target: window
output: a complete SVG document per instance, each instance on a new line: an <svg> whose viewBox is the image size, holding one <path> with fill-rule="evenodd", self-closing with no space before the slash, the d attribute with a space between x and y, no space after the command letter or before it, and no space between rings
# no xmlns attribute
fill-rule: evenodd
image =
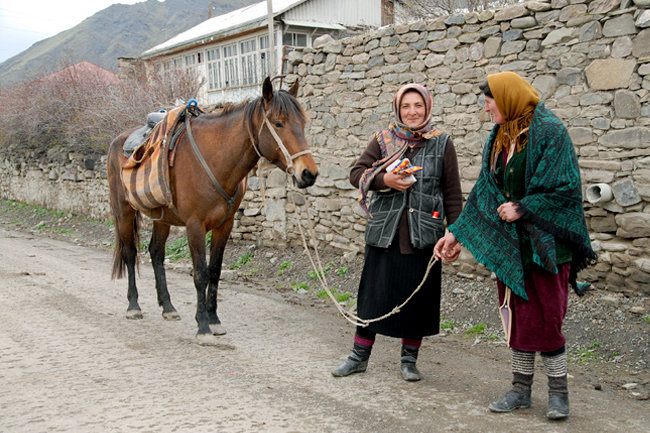
<svg viewBox="0 0 650 433"><path fill-rule="evenodd" d="M240 43L241 55L242 85L248 85L258 83L257 74L257 57L256 40L252 39Z"/></svg>
<svg viewBox="0 0 650 433"><path fill-rule="evenodd" d="M297 47L307 47L307 35L303 33L288 32L283 34L283 44L285 45Z"/></svg>
<svg viewBox="0 0 650 433"><path fill-rule="evenodd" d="M222 76L222 64L220 55L221 51L220 49L207 50L208 85L209 90L217 89L223 87Z"/></svg>
<svg viewBox="0 0 650 433"><path fill-rule="evenodd" d="M237 44L233 44L223 48L224 69L225 87L229 87L238 86L239 84L238 60L237 55Z"/></svg>
<svg viewBox="0 0 650 433"><path fill-rule="evenodd" d="M269 40L268 36L264 36L259 38L260 51L259 55L260 61L260 77L264 78L270 75L270 63L269 44Z"/></svg>

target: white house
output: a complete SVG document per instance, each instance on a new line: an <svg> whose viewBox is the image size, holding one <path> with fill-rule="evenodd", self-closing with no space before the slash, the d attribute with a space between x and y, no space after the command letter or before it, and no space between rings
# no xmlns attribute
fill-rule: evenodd
<svg viewBox="0 0 650 433"><path fill-rule="evenodd" d="M266 76L274 76L282 73L282 65L288 51L293 47L311 47L314 39L326 33L336 36L345 30L382 26L393 22L393 0L272 0L273 15L275 71L270 71L268 19L267 1L263 1L207 20L192 28L142 53L139 59L146 65L148 71L163 74L172 70L191 69L205 78L205 84L197 98L202 104L212 104L224 102L238 102L245 98L259 95L261 83Z"/></svg>

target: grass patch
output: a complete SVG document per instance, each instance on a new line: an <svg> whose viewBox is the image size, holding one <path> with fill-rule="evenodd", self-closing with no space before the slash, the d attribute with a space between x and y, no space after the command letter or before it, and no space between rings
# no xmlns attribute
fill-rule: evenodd
<svg viewBox="0 0 650 433"><path fill-rule="evenodd" d="M166 246L165 254L167 258L171 261L177 261L181 259L188 258L190 257L190 255L187 238L183 237L175 240Z"/></svg>
<svg viewBox="0 0 650 433"><path fill-rule="evenodd" d="M338 302L344 302L348 300L352 295L351 293L347 292L343 292L335 289L331 289L332 294L337 301ZM325 290L326 289L321 289L320 291L316 293L316 296L322 299L325 299L330 298Z"/></svg>
<svg viewBox="0 0 650 433"><path fill-rule="evenodd" d="M597 352L601 345L598 341L596 341L588 346L584 349L578 350L577 354L578 358L577 359L579 363L583 363L594 360L600 358L600 356Z"/></svg>
<svg viewBox="0 0 650 433"><path fill-rule="evenodd" d="M485 323L482 322L477 324L466 330L465 330L464 334L467 336L476 336L480 335L484 333L486 327Z"/></svg>
<svg viewBox="0 0 650 433"><path fill-rule="evenodd" d="M253 256L253 252L247 252L242 254L234 264L230 266L230 269L233 270L240 269L244 266L249 265L252 260Z"/></svg>
<svg viewBox="0 0 650 433"><path fill-rule="evenodd" d="M284 273L284 271L290 268L294 264L290 261L285 261L281 263L277 272L277 275L280 276Z"/></svg>
<svg viewBox="0 0 650 433"><path fill-rule="evenodd" d="M455 321L451 320L448 320L443 317L441 319L440 328L443 329L447 330L451 330L455 328Z"/></svg>
<svg viewBox="0 0 650 433"><path fill-rule="evenodd" d="M647 315L643 316L642 320L646 323L650 324L650 315Z"/></svg>
<svg viewBox="0 0 650 433"><path fill-rule="evenodd" d="M292 281L290 284L294 291L298 292L297 291L302 289L305 290L309 290L310 288L309 284L306 282L296 283L298 282Z"/></svg>
<svg viewBox="0 0 650 433"><path fill-rule="evenodd" d="M344 266L339 268L336 271L337 275L342 276L343 276L348 273L349 268Z"/></svg>

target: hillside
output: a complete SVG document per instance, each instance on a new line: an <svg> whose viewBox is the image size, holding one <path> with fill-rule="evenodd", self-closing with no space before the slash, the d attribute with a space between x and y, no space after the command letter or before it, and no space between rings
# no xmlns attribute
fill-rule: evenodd
<svg viewBox="0 0 650 433"><path fill-rule="evenodd" d="M212 3L212 17L254 3L259 0L166 0L162 2L155 0L148 0L134 5L114 4L93 15L74 27L36 43L26 50L0 64L0 86L4 86L30 80L58 70L67 65L85 60L117 73L117 58L137 56L146 50L207 19L209 6Z"/></svg>

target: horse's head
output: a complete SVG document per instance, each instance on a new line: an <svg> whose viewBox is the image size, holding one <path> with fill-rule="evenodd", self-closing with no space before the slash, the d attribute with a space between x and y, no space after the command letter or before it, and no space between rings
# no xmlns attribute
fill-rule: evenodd
<svg viewBox="0 0 650 433"><path fill-rule="evenodd" d="M274 92L271 80L267 77L264 81L259 105L260 109L256 110L251 119L251 125L257 133L257 141L253 143L258 153L295 178L298 187L305 188L313 185L318 174L318 169L305 138L304 131L306 116L296 97L298 89L298 80L294 83L288 91L280 90Z"/></svg>

